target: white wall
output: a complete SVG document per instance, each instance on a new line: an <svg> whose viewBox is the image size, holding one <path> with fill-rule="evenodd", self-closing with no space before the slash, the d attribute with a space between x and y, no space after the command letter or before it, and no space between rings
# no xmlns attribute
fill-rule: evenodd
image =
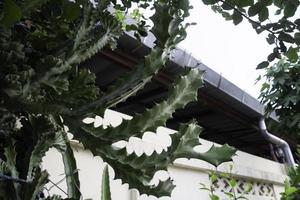
<svg viewBox="0 0 300 200"><path fill-rule="evenodd" d="M244 152L238 151L236 156L232 159L234 160L232 173L241 183L250 182L254 185L253 194L247 197L251 200L280 200L279 195L283 190L283 183L286 178L286 172L285 167L281 164L249 154ZM176 187L173 192L171 198L165 197L160 199L183 200L181 199L198 200L204 200L209 199L207 191L200 190L200 183L209 184L208 174L210 170L216 170L213 166L203 161L197 160L178 159L173 166L169 167L168 173L174 180ZM89 151L83 149L80 144L75 141L72 144L74 150L81 183L81 189L84 199L100 199L101 181L102 171L105 165L100 157L93 157ZM149 155L155 150L160 152L170 145L170 140L169 135L175 131L160 126L156 133L146 133L142 139L136 138L132 139L126 144L119 144L119 146L126 146L128 152L140 155L145 152ZM64 178L64 174L62 160L60 155L55 149L51 149L46 155L43 161L43 167L47 169L50 174L50 180L57 184L62 190L67 191L65 182L60 180ZM122 185L120 180L111 180L112 200L143 200L156 199L153 197L141 196L134 190L129 191L127 183ZM122 118L130 119L130 117L113 111L107 111L103 119L98 117L97 121L90 119L85 121L92 122L97 126L110 124L117 126L122 122ZM199 141L203 144L195 149L199 151L204 151L210 148L213 143L203 140ZM49 192L52 194L58 194L65 195L59 188L55 187L50 183L46 187L52 187ZM229 172L229 168L232 163L224 163L216 169L221 172ZM153 182L157 182L159 178L167 178L167 173L158 173ZM220 180L219 194L222 194L222 185L224 180ZM113 179L114 173L110 168L110 178ZM273 194L272 197L267 195Z"/></svg>
<svg viewBox="0 0 300 200"><path fill-rule="evenodd" d="M88 151L83 150L82 147L76 146L78 145L73 145L73 149L75 150L75 154L77 166L79 170L79 175L81 186L80 186L84 199L100 199L101 186L101 182L102 172L105 166L103 162L100 157L95 157ZM64 170L61 156L59 152L54 149L50 149L43 161L43 167L46 168L50 175L50 180L56 183L60 180L64 178ZM127 185L122 185L120 179L115 181L111 181L112 198L118 200L129 200L130 196ZM50 191L51 194L59 194L66 198L66 196L61 190L56 187L52 187ZM67 191L66 184L64 181L57 185L65 191ZM113 178L114 173L110 168L109 172L110 174L110 178ZM49 186L54 186L50 182L47 186L49 189Z"/></svg>

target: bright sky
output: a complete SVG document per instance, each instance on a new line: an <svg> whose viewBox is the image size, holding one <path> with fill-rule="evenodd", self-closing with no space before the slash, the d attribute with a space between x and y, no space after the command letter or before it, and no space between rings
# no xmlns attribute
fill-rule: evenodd
<svg viewBox="0 0 300 200"><path fill-rule="evenodd" d="M244 21L236 27L232 21L227 21L219 14L213 12L210 7L205 5L199 0L191 0L191 3L194 7L188 20L191 22L197 22L197 26L189 27L187 38L179 46L189 52L208 66L253 96L258 97L260 89L260 85L255 83L255 79L264 71L255 69L258 64L266 59L269 53L272 52L273 47L266 42L265 35L258 35L247 21Z"/></svg>

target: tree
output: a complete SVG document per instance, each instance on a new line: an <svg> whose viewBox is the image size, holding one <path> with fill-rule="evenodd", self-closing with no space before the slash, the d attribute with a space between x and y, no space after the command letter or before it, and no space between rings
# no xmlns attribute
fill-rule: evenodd
<svg viewBox="0 0 300 200"><path fill-rule="evenodd" d="M245 19L250 23L257 33L267 32L268 35L266 39L269 44L274 46L273 52L270 53L267 60L258 64L257 69L266 69L266 81L262 86L260 98L266 106L266 111L269 115L274 110L279 117L281 123L277 124L281 130L289 130L296 136L300 131L300 81L299 77L300 69L300 61L299 57L300 53L300 19L295 15L300 4L299 0L288 0L286 1L276 0L202 0L204 4L209 5L215 12L219 13L227 20L232 20L236 26ZM275 14L269 14L275 7L276 9ZM273 17L279 18L274 20Z"/></svg>
<svg viewBox="0 0 300 200"><path fill-rule="evenodd" d="M128 155L125 149L115 149L111 145L120 140L127 140L132 136L141 137L145 131L155 131L158 126L164 125L167 119L171 118L176 109L184 107L188 102L196 100L198 88L202 86L202 73L196 69L187 69L183 75L178 78L170 89L170 94L168 99L159 103L143 113L134 115L132 120L123 122L119 127L97 128L83 123L83 119L103 114L106 109L111 108L133 95L147 84L169 59L169 54L186 35L185 29L188 25L183 22L188 15L189 5L188 0L155 1L98 1L93 2L78 0L74 1L64 0L6 0L0 2L0 36L0 113L0 199L12 200L43 198L43 187L49 180L47 171L40 169L42 158L50 147L54 147L61 152L64 164L68 189L68 199L80 199L80 184L76 168L76 161L64 127L67 126L75 139L79 141L96 156L99 156L115 170L115 178L129 184L130 188L136 188L142 193L151 194L156 196L169 195L174 187L171 179L162 182L157 186L150 185L150 181L157 170L165 170L176 159L181 157L202 159L216 166L223 162L230 161L236 150L226 145L219 147L212 146L206 153L198 153L193 150L194 146L199 144L198 137L202 129L193 122L182 126L178 132L172 135L172 144L167 151L157 154L138 156L134 154ZM147 35L145 19L138 20L136 24L125 24L124 15L132 5L132 2L136 2L142 7L155 9L149 20L154 23L150 30L156 38L155 47L136 65L135 69L114 82L105 92L95 84L95 75L86 69L79 68L82 62L90 58L105 47L113 49L117 47L118 39L126 31L133 31L137 38ZM45 199L62 199L58 196L52 196Z"/></svg>
<svg viewBox="0 0 300 200"><path fill-rule="evenodd" d="M266 61L261 62L256 69L265 69L265 74L266 82L262 85L260 99L266 106L266 113L267 115L274 111L279 118L280 122L275 124L276 128L278 132L289 133L291 137L295 138L298 146L300 142L300 19L297 13L300 4L300 0L285 0L287 1L276 0L202 0L204 4L210 5L213 10L221 14L227 20L232 20L235 25L239 24L244 19L248 20L258 34L265 32L269 33L266 39L269 44L274 46L273 52L270 53ZM285 192L281 194L283 200L295 200L300 198L300 169L299 165L295 169L291 169L290 174L290 180L286 182ZM269 13L274 7L278 9L273 14L278 16L278 20L270 22L271 15ZM298 153L299 155L299 146Z"/></svg>

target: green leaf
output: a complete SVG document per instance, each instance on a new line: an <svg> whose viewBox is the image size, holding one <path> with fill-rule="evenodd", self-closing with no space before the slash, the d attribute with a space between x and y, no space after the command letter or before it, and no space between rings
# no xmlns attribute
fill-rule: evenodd
<svg viewBox="0 0 300 200"><path fill-rule="evenodd" d="M229 0L225 0L225 1L222 5L221 7L225 10L232 10L234 8L234 4L231 3L233 2Z"/></svg>
<svg viewBox="0 0 300 200"><path fill-rule="evenodd" d="M299 1L298 4L296 0L295 2L293 1L286 1L286 3L284 9L284 16L288 18L289 17L291 17L295 15L295 11L296 12L299 5Z"/></svg>
<svg viewBox="0 0 300 200"><path fill-rule="evenodd" d="M273 0L275 6L277 6L279 8L283 8L284 2L286 1L280 0Z"/></svg>
<svg viewBox="0 0 300 200"><path fill-rule="evenodd" d="M76 19L80 16L81 9L79 5L80 4L78 4L74 2L69 1L65 1L65 2L63 6L63 15L66 19L70 21L74 21Z"/></svg>
<svg viewBox="0 0 300 200"><path fill-rule="evenodd" d="M221 172L219 175L223 178L230 179L230 174L229 173Z"/></svg>
<svg viewBox="0 0 300 200"><path fill-rule="evenodd" d="M269 62L265 61L264 61L259 64L258 65L256 68L257 69L261 69L265 68L269 66Z"/></svg>
<svg viewBox="0 0 300 200"><path fill-rule="evenodd" d="M229 199L234 199L234 194L230 192L224 192L227 197L228 195Z"/></svg>
<svg viewBox="0 0 300 200"><path fill-rule="evenodd" d="M268 37L266 39L269 44L274 44L275 42L275 36L272 34L268 34Z"/></svg>
<svg viewBox="0 0 300 200"><path fill-rule="evenodd" d="M202 2L206 5L211 5L216 3L218 1L216 0L202 0Z"/></svg>
<svg viewBox="0 0 300 200"><path fill-rule="evenodd" d="M80 185L77 167L76 162L73 151L68 141L66 141L66 150L62 152L61 153L63 158L64 168L65 173L66 177L67 189L69 199L70 198L79 199L81 198Z"/></svg>
<svg viewBox="0 0 300 200"><path fill-rule="evenodd" d="M218 175L217 177L216 173L212 173L209 177L209 178L211 182L211 183L215 183L218 179Z"/></svg>
<svg viewBox="0 0 300 200"><path fill-rule="evenodd" d="M212 5L211 8L214 12L221 14L224 19L228 21L231 20L232 20L232 16L231 13L224 11L225 10L221 8L221 6L216 5Z"/></svg>
<svg viewBox="0 0 300 200"><path fill-rule="evenodd" d="M285 194L288 196L297 192L299 190L295 187L289 187L285 189Z"/></svg>
<svg viewBox="0 0 300 200"><path fill-rule="evenodd" d="M299 26L300 26L300 19L299 18L295 20L294 23L295 24Z"/></svg>
<svg viewBox="0 0 300 200"><path fill-rule="evenodd" d="M255 3L255 4L251 6L248 10L248 14L250 17L254 16L258 14L262 8L262 5L258 3Z"/></svg>
<svg viewBox="0 0 300 200"><path fill-rule="evenodd" d="M207 152L201 153L196 152L193 148L197 145L199 145L199 135L201 131L200 127L193 123L192 123L187 126L181 126L179 132L185 133L184 134L181 138L177 148L174 153L174 159L179 158L194 158L198 159L203 160L215 166L217 166L225 162L232 161L232 157L234 156L236 152L235 148L231 147L226 144L220 147L216 147L215 145L212 145L210 149Z"/></svg>
<svg viewBox="0 0 300 200"><path fill-rule="evenodd" d="M4 3L3 11L3 15L0 22L3 25L7 27L11 26L14 23L20 20L22 16L22 13L20 7L12 0L5 0Z"/></svg>
<svg viewBox="0 0 300 200"><path fill-rule="evenodd" d="M280 15L282 10L280 9L279 9L275 11L275 15Z"/></svg>
<svg viewBox="0 0 300 200"><path fill-rule="evenodd" d="M229 184L233 189L237 184L237 183L235 179L231 179L229 180Z"/></svg>
<svg viewBox="0 0 300 200"><path fill-rule="evenodd" d="M124 23L125 19L126 19L125 15L123 11L117 9L114 13L114 14L116 18L120 23Z"/></svg>
<svg viewBox="0 0 300 200"><path fill-rule="evenodd" d="M219 200L220 199L217 195L213 194L211 194L210 197L211 200Z"/></svg>
<svg viewBox="0 0 300 200"><path fill-rule="evenodd" d="M298 48L296 48L290 47L286 53L286 55L292 63L297 62L298 58Z"/></svg>
<svg viewBox="0 0 300 200"><path fill-rule="evenodd" d="M270 55L269 53L267 60L268 58L269 63L270 62L274 61L276 57L276 53L272 53Z"/></svg>
<svg viewBox="0 0 300 200"><path fill-rule="evenodd" d="M212 146L207 152L203 153L199 153L199 155L194 158L197 158L206 161L211 164L215 166L217 166L225 162L229 162L232 161L232 157L235 155L236 151L236 149L226 144L219 147L212 145Z"/></svg>
<svg viewBox="0 0 300 200"><path fill-rule="evenodd" d="M300 32L298 32L294 34L294 39L296 44L299 45L300 45Z"/></svg>
<svg viewBox="0 0 300 200"><path fill-rule="evenodd" d="M267 7L263 7L258 14L259 18L259 21L262 22L266 20L267 18L268 20L269 15L269 11Z"/></svg>
<svg viewBox="0 0 300 200"><path fill-rule="evenodd" d="M265 29L261 28L262 27L259 27L255 28L256 33L258 34L262 33Z"/></svg>
<svg viewBox="0 0 300 200"><path fill-rule="evenodd" d="M248 194L251 190L252 192L253 187L254 186L250 183L247 183L246 185L245 194Z"/></svg>
<svg viewBox="0 0 300 200"><path fill-rule="evenodd" d="M273 1L274 0L260 0L260 1L264 6L268 6L272 5Z"/></svg>
<svg viewBox="0 0 300 200"><path fill-rule="evenodd" d="M235 11L234 12L232 16L233 22L236 26L237 25L241 22L242 22L243 18L241 14L239 12Z"/></svg>
<svg viewBox="0 0 300 200"><path fill-rule="evenodd" d="M254 4L254 0L237 0L236 3L239 7L243 7L252 6Z"/></svg>
<svg viewBox="0 0 300 200"><path fill-rule="evenodd" d="M108 166L106 165L103 171L102 178L101 195L101 200L111 200L110 183L109 179L109 175Z"/></svg>
<svg viewBox="0 0 300 200"><path fill-rule="evenodd" d="M155 13L149 18L152 20L153 24L153 26L151 30L150 30L154 35L156 38L156 43L158 47L163 48L167 41L170 36L168 32L168 31L165 30L166 27L168 27L173 18L170 16L169 12L170 6L168 3L160 2L156 2L154 3Z"/></svg>
<svg viewBox="0 0 300 200"><path fill-rule="evenodd" d="M262 92L270 87L271 86L267 83L263 83L260 91Z"/></svg>
<svg viewBox="0 0 300 200"><path fill-rule="evenodd" d="M294 43L295 42L294 38L290 35L286 33L282 32L281 31L278 37L278 39L289 43Z"/></svg>

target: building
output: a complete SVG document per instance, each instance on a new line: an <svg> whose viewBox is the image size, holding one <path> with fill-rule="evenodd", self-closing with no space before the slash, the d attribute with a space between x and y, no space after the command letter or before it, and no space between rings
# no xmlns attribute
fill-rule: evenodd
<svg viewBox="0 0 300 200"><path fill-rule="evenodd" d="M186 122L195 119L204 129L201 139L203 146L198 150L202 151L209 148L213 143L222 144L227 143L239 149L233 163L222 164L217 170L225 172L233 165L232 174L237 180L236 193L243 193L248 182L254 186L247 197L254 200L278 200L280 192L283 191L283 183L286 178L286 163L293 165L293 159L289 150L283 141L269 135L263 126L263 106L255 99L184 51L177 48L173 53L170 61L162 72L155 77L153 82L125 102L118 105L114 111L107 111L106 116L96 119L96 123L104 125L108 123L115 125L121 124L123 118L129 118L132 113L141 112L167 96L167 87L176 75L182 71L184 66L196 67L205 71L204 78L205 86L199 90L198 101L188 104L185 109L178 110L172 119L167 122L167 128L161 127L156 135L145 137L142 141L135 139L129 141L129 150L138 154L142 152L145 147L153 148L161 152L168 143L168 137L163 135L171 133L178 128L179 123ZM139 43L130 35L125 35L120 40L118 49L114 51L104 50L83 65L87 67L97 75L97 84L103 87L122 74L132 69L137 60L142 58L152 46L153 38L150 36L144 39L143 44ZM179 159L174 166L170 166L170 174L177 186L172 194L171 199L177 200L187 198L192 200L209 199L207 191L201 190L201 183L209 185L208 172L215 169L210 165L202 161L195 160ZM82 184L81 188L84 199L100 199L100 187L103 162L98 158L92 158L91 154L83 149L80 144L73 142ZM52 162L60 155L51 149L44 160L43 166L48 169L52 182L58 182L58 187L65 188L63 180L63 166ZM120 181L111 181L113 199L123 200L148 199L153 197L139 196L135 190L128 191L128 186L122 185ZM220 178L214 186L217 193L222 195L230 190L228 182L225 178ZM64 194L56 187L51 187L50 192ZM157 178L164 178L165 174L161 173ZM272 114L271 119L277 121L276 117ZM113 177L113 171L110 176ZM293 145L292 141L288 142Z"/></svg>

